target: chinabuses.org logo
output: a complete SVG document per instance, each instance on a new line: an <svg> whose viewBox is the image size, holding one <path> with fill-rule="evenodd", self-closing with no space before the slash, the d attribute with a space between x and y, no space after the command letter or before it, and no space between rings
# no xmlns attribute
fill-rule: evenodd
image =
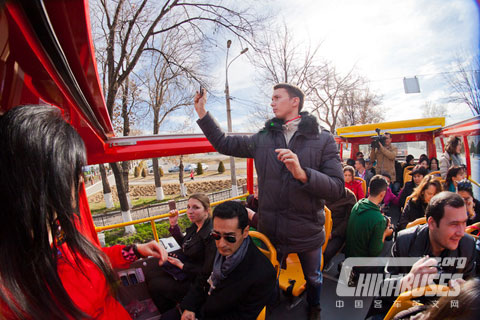
<svg viewBox="0 0 480 320"><path fill-rule="evenodd" d="M344 261L337 286L337 295L347 297L386 297L397 296L406 291L412 291L412 297L427 296L456 296L460 293L458 286L454 286L451 290L447 290L439 286L427 286L432 283L448 287L450 280L462 278L463 274L459 273L447 273L443 271L444 268L453 267L460 269L465 267L467 259L462 257L458 258L449 257L443 258L434 258L438 262L436 267L438 272L428 275L423 275L409 276L402 281L400 280L408 274L395 272L395 270L409 270L420 258L392 258L383 257L379 258L349 258Z"/></svg>

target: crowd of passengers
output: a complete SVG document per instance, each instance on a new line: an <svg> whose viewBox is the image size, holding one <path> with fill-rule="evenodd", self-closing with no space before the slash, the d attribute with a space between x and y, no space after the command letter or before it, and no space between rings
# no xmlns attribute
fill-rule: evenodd
<svg viewBox="0 0 480 320"><path fill-rule="evenodd" d="M465 177L465 169L458 156L460 139L452 137L439 161L422 156L416 165L410 155L403 165L395 162L396 149L391 143L391 135L387 133L385 144L372 149L369 160L360 153L342 169L333 139L327 131L318 132L318 123L305 112L300 113L303 94L291 85L282 84L275 87L272 105L277 117L266 124L266 129L251 138L225 136L204 108L206 97L199 93L195 97L195 108L200 117L199 124L216 149L246 157L256 157L256 164L282 173L283 185L279 186L278 177L266 177L257 169L259 185L245 203L226 201L211 212L208 197L202 194L190 195L186 212L191 224L183 234L178 225L178 211L171 211L169 230L182 249L169 254L156 242L126 246L100 247L80 222L86 206L82 174L86 159L85 148L79 134L63 119L59 109L48 106L19 106L0 117L0 202L3 206L0 228L0 308L1 318L63 319L68 318L131 319L114 295L117 280L113 268L126 268L137 259L153 257L159 266L145 275L148 289L163 319L255 319L266 305L268 316L279 300L277 273L272 264L259 250L249 235L250 228L266 229L277 248L283 268L287 253L298 252L307 284L308 319L320 319L321 258L327 267L336 255L343 252L346 257L376 257L382 254L386 242L393 242L391 253L394 257L419 257L418 261L411 267L391 271L407 274L396 282L405 290L411 289L411 279L418 275L431 275L439 272L436 257L465 257L466 264L447 266L443 271L462 274L463 278L451 282L450 286L461 286L456 318L478 314L479 282L471 279L477 275L476 265L477 253L474 238L464 232L467 225L480 221L480 204L473 196L472 185ZM278 212L273 220L264 219L270 214L263 199L267 193L273 200L280 192L293 193L295 202L286 202L303 215L290 216L284 221ZM331 210L333 225L325 252L321 248L325 241L323 204ZM406 317L441 319L435 308L410 310ZM299 150L309 144L322 143L325 149L321 162L310 149ZM394 227L388 215L388 207L402 207L399 223ZM297 147L298 156L289 149L280 148L271 153L264 146L277 144ZM311 154L311 167L301 168L298 158ZM402 167L414 166L410 172L411 181L404 181ZM278 230L277 225L283 221L293 224L292 230ZM281 110L293 110L295 117L281 115ZM424 218L426 223L407 226L418 218ZM293 242L305 250L288 251ZM362 270L356 269L352 274L352 283ZM317 194L322 194L326 201L316 201ZM302 214L316 212L314 217ZM442 305L449 303L441 298Z"/></svg>

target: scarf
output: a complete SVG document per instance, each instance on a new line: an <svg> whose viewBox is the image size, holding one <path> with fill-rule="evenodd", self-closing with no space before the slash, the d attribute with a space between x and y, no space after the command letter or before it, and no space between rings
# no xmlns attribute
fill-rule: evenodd
<svg viewBox="0 0 480 320"><path fill-rule="evenodd" d="M221 281L227 278L227 277L243 260L248 249L250 239L251 238L247 237L242 244L235 253L228 257L224 257L217 252L215 258L212 272L208 280L210 287L208 294L210 295L212 291L216 288Z"/></svg>
<svg viewBox="0 0 480 320"><path fill-rule="evenodd" d="M287 145L289 145L288 144L295 133L298 129L298 127L301 121L301 117L300 116L298 117L293 119L282 125L283 133L285 137Z"/></svg>

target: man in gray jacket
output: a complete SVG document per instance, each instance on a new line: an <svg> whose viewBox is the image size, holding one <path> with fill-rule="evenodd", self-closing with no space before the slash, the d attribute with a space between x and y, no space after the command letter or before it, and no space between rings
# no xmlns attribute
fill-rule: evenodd
<svg viewBox="0 0 480 320"><path fill-rule="evenodd" d="M311 319L320 319L320 296L322 277L320 268L322 255L321 248L325 240L324 225L325 220L324 209L325 200L334 201L344 194L344 183L343 172L333 136L326 130L319 127L317 119L306 112L300 112L303 106L304 96L302 91L296 87L288 84L277 84L274 88L271 105L276 118L267 121L264 128L252 136L226 136L214 118L205 110L206 92L195 95L195 109L200 119L197 122L209 141L220 153L237 157L254 158L258 180L259 219L258 224L259 231L267 235L279 252L279 257L286 257L287 253L297 252L299 257L307 284L307 299Z"/></svg>

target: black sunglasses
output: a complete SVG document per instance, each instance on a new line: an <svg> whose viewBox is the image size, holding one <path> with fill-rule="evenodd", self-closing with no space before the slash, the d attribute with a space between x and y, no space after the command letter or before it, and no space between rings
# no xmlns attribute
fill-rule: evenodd
<svg viewBox="0 0 480 320"><path fill-rule="evenodd" d="M237 240L235 236L233 235L222 235L219 233L215 232L211 232L211 235L213 239L218 241L219 240L223 237L224 239L230 243L235 243Z"/></svg>

